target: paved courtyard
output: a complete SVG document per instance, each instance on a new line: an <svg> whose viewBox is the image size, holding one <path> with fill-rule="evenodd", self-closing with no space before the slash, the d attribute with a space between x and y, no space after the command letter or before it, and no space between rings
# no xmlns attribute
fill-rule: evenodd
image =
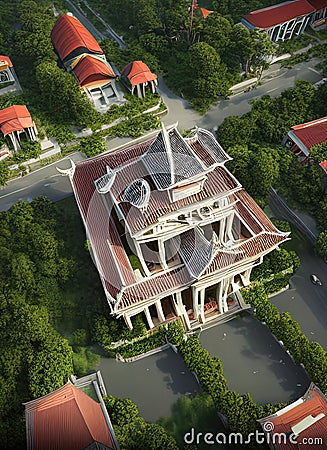
<svg viewBox="0 0 327 450"><path fill-rule="evenodd" d="M101 373L105 383L108 394L116 397L132 399L138 406L141 416L148 421L156 422L160 417L170 416L172 406L180 396L194 394L200 392L200 388L193 374L188 370L184 361L181 356L170 349L163 351L131 363L123 363L110 358L102 358L97 368Z"/></svg>
<svg viewBox="0 0 327 450"><path fill-rule="evenodd" d="M310 383L305 371L292 360L271 334L268 328L261 323L253 316L244 312L242 316L238 316L228 322L214 326L204 331L200 335L201 344L209 351L211 355L219 357L222 361L225 375L230 389L235 390L242 394L249 391L254 399L258 404L281 402L292 400L302 396Z"/></svg>

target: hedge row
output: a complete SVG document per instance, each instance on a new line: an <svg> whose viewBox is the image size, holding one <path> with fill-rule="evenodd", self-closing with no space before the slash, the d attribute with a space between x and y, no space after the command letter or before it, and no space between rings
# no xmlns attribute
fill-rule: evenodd
<svg viewBox="0 0 327 450"><path fill-rule="evenodd" d="M249 393L242 395L237 392L228 389L226 378L225 378L221 361L216 357L212 357L207 350L202 347L198 337L192 336L185 342L180 345L179 349L189 369L195 372L204 391L210 394L214 402L216 409L227 418L230 431L236 433L242 433L246 438L249 434L261 429L256 419L272 414L286 404L267 405L263 406L256 404ZM255 443L249 444L249 448L256 448L257 444Z"/></svg>
<svg viewBox="0 0 327 450"><path fill-rule="evenodd" d="M124 358L130 358L142 354L159 347L167 343L166 338L167 336L168 341L174 345L179 346L183 342L184 330L182 325L179 320L168 324L159 326L158 329L151 334L144 336L144 338L130 343L123 344L117 348L117 352Z"/></svg>
<svg viewBox="0 0 327 450"><path fill-rule="evenodd" d="M323 349L319 343L310 341L304 334L299 325L288 312L280 314L275 306L269 300L267 294L263 285L255 281L251 286L242 289L242 295L246 303L248 303L256 309L255 315L260 321L265 322L277 339L282 341L284 345L290 352L297 364L302 363L307 371L310 377L326 395L327 393L327 352Z"/></svg>

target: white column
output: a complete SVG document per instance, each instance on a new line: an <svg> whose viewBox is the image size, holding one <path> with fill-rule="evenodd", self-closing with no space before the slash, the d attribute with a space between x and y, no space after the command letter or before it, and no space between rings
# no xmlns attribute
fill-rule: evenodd
<svg viewBox="0 0 327 450"><path fill-rule="evenodd" d="M143 256L140 244L136 241L138 240L134 240L134 242L133 242L135 246L136 252L146 276L150 276L151 274L151 273L146 264Z"/></svg>
<svg viewBox="0 0 327 450"><path fill-rule="evenodd" d="M190 322L186 309L185 305L184 305L182 300L182 296L181 292L176 292L178 293L175 293L177 303L176 306L177 311L178 315L182 315L184 318L186 325L187 329L190 330L191 328Z"/></svg>
<svg viewBox="0 0 327 450"><path fill-rule="evenodd" d="M205 318L204 310L205 292L205 288L202 288L200 291L200 316L202 320L203 325L204 324L206 319Z"/></svg>
<svg viewBox="0 0 327 450"><path fill-rule="evenodd" d="M131 319L131 317L127 315L124 315L124 319L127 326L131 331L133 329L133 325Z"/></svg>
<svg viewBox="0 0 327 450"><path fill-rule="evenodd" d="M198 291L196 287L193 286L191 287L192 291L193 306L194 318L197 319L198 319L198 313L199 309L198 300Z"/></svg>
<svg viewBox="0 0 327 450"><path fill-rule="evenodd" d="M303 20L302 25L299 30L298 36L299 35L303 32L304 32L305 29L308 22L310 18L309 16Z"/></svg>
<svg viewBox="0 0 327 450"><path fill-rule="evenodd" d="M276 41L280 39L282 39L283 32L282 27L282 25L280 25L278 35Z"/></svg>
<svg viewBox="0 0 327 450"><path fill-rule="evenodd" d="M165 321L165 317L162 307L161 300L158 300L155 304L158 315L159 320L160 322L164 322Z"/></svg>
<svg viewBox="0 0 327 450"><path fill-rule="evenodd" d="M219 312L222 313L224 312L223 307L223 294L224 280L221 280L219 284L218 293L218 298L217 300L218 304Z"/></svg>
<svg viewBox="0 0 327 450"><path fill-rule="evenodd" d="M224 217L220 220L219 225L219 241L222 243L224 243L224 237L226 221L226 217Z"/></svg>
<svg viewBox="0 0 327 450"><path fill-rule="evenodd" d="M223 302L223 312L227 312L228 310L227 300L228 290L230 283L230 279L226 279L228 280L225 280L224 292L223 299L222 304Z"/></svg>
<svg viewBox="0 0 327 450"><path fill-rule="evenodd" d="M154 328L155 326L152 320L152 318L148 307L147 306L144 308L144 312L146 316L148 323L148 324L150 328Z"/></svg>
<svg viewBox="0 0 327 450"><path fill-rule="evenodd" d="M252 267L248 269L242 274L240 274L242 281L245 287L246 286L250 284L250 277L252 269Z"/></svg>
<svg viewBox="0 0 327 450"><path fill-rule="evenodd" d="M231 213L227 218L226 235L226 240L234 240L232 233L232 225L234 217L234 213Z"/></svg>
<svg viewBox="0 0 327 450"><path fill-rule="evenodd" d="M140 85L139 84L136 86L137 90L137 94L139 98L142 98L142 94Z"/></svg>
<svg viewBox="0 0 327 450"><path fill-rule="evenodd" d="M165 256L165 249L164 242L162 239L158 239L159 258L160 260L161 265L164 269L168 269L168 267Z"/></svg>

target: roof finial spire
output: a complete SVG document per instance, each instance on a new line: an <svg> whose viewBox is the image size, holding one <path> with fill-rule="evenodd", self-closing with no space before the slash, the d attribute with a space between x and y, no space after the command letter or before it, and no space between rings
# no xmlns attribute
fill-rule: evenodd
<svg viewBox="0 0 327 450"><path fill-rule="evenodd" d="M169 134L163 122L161 122L162 128L162 133L164 145L167 154L168 164L169 162L171 180L171 184L175 184L175 171L173 158L172 153L171 145L169 137Z"/></svg>

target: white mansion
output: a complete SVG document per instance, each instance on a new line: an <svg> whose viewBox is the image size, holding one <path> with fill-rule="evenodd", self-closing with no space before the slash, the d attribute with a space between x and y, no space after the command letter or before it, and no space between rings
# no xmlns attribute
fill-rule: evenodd
<svg viewBox="0 0 327 450"><path fill-rule="evenodd" d="M164 128L154 136L141 143L131 144L120 150L91 158L72 166L68 171L78 206L85 225L93 259L99 272L112 315L124 318L127 325L132 328L132 317L141 313L150 329L169 320L180 318L186 330L194 328L220 316L234 313L245 307L238 289L249 284L251 269L261 263L263 256L270 252L287 239L287 234L278 230L225 166L230 159L211 133L203 129L196 129L191 137L183 138L175 126L168 130Z"/></svg>

